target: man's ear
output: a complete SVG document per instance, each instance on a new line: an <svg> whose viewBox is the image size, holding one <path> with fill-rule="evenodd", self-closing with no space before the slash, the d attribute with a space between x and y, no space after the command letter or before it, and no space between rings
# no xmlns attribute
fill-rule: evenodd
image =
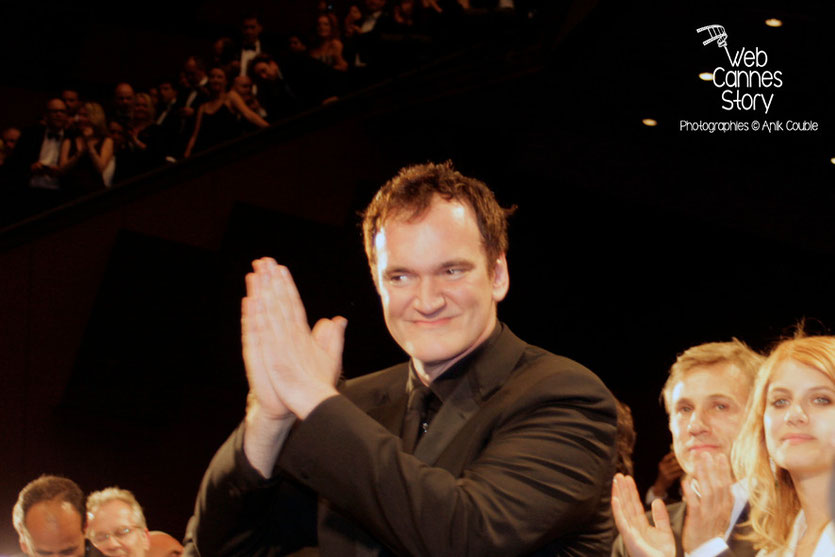
<svg viewBox="0 0 835 557"><path fill-rule="evenodd" d="M509 289L509 275L507 262L505 253L503 253L495 260L492 271L492 279L493 301L498 302L504 299Z"/></svg>
<svg viewBox="0 0 835 557"><path fill-rule="evenodd" d="M24 536L20 534L19 539L19 545L21 550L23 554L28 556L32 554L29 548Z"/></svg>

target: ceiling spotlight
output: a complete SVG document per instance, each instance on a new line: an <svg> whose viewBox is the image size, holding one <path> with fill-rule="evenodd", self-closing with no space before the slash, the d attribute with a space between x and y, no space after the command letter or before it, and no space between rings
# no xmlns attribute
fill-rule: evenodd
<svg viewBox="0 0 835 557"><path fill-rule="evenodd" d="M834 166L835 164L835 157L832 157L830 160L830 161Z"/></svg>
<svg viewBox="0 0 835 557"><path fill-rule="evenodd" d="M773 28L781 27L783 24L782 20L775 18L772 18L765 20L765 24L770 27L775 27Z"/></svg>
<svg viewBox="0 0 835 557"><path fill-rule="evenodd" d="M645 126L652 127L657 126L658 122L655 120L650 118L646 118L642 120L642 122Z"/></svg>
<svg viewBox="0 0 835 557"><path fill-rule="evenodd" d="M713 73L709 72L703 72L699 74L699 78L704 81L713 81Z"/></svg>

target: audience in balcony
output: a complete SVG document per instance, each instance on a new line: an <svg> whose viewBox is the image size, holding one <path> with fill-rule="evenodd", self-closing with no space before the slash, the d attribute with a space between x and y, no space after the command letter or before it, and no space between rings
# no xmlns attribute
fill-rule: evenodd
<svg viewBox="0 0 835 557"><path fill-rule="evenodd" d="M199 107L197 114L196 123L191 138L184 154L185 157L231 139L239 135L241 130L238 120L239 115L255 126L262 128L269 127L268 122L250 109L235 89L229 90L226 74L222 68L217 67L210 70L208 83L210 99Z"/></svg>

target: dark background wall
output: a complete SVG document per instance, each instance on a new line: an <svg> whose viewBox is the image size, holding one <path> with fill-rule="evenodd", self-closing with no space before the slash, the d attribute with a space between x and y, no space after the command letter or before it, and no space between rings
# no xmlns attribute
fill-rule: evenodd
<svg viewBox="0 0 835 557"><path fill-rule="evenodd" d="M203 471L213 452L243 415L245 385L239 346L239 301L249 260L267 254L291 265L312 319L339 313L348 317L345 374L358 375L403 358L385 331L361 249L356 215L379 185L404 164L451 158L461 170L491 184L503 204L520 206L511 223L511 291L499 314L521 338L578 360L597 372L636 413L638 480L646 486L670 440L657 396L675 354L694 344L736 336L763 349L806 316L818 331L835 322L832 210L831 77L827 70L833 43L824 29L828 8L767 6L732 8L707 4L697 11L646 4L638 6L587 6L577 26L567 15L544 34L524 33L496 47L480 47L462 58L397 79L338 104L3 233L0 237L0 393L0 455L0 508L9 511L21 486L42 472L67 474L89 491L113 484L133 490L145 507L150 526L181 534ZM678 120L764 119L761 115L722 112L716 89L694 77L725 56L715 46L703 47L695 28L711 23L725 24L732 47L764 47L787 78L767 119L812 119L822 124L820 133L783 135L682 133ZM13 551L16 542L9 520L0 528L0 551ZM761 25L765 15L784 16L787 26L775 32ZM640 124L647 115L660 120L654 129Z"/></svg>

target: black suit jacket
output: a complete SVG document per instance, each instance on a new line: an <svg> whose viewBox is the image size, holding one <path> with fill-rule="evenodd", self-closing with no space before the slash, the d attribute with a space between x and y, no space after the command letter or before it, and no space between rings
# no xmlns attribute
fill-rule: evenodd
<svg viewBox="0 0 835 557"><path fill-rule="evenodd" d="M341 394L320 404L289 436L280 455L274 480L267 482L249 465L242 451L243 425L216 454L204 478L190 529L195 546L191 554L250 556L283 555L315 542L317 531L320 553L327 556L373 555L490 556L532 555L599 556L608 553L611 543L610 484L614 469L615 410L612 395L595 375L575 362L523 343L505 328L494 341L467 364L466 377L444 403L412 455L403 452L399 435L405 409L408 365L404 364L348 382ZM319 496L318 527L309 519L315 506L311 496Z"/></svg>
<svg viewBox="0 0 835 557"><path fill-rule="evenodd" d="M749 541L740 540L738 536L750 533L750 527L744 524L748 518L748 504L739 516L727 543L729 548L720 555L724 557L754 557L757 553ZM686 505L683 501L667 505L670 521L670 525L675 538L676 548L676 557L684 557L684 552L682 545L682 535L686 513ZM613 546L611 557L629 557L621 536L618 536ZM647 516L652 519L650 512Z"/></svg>

